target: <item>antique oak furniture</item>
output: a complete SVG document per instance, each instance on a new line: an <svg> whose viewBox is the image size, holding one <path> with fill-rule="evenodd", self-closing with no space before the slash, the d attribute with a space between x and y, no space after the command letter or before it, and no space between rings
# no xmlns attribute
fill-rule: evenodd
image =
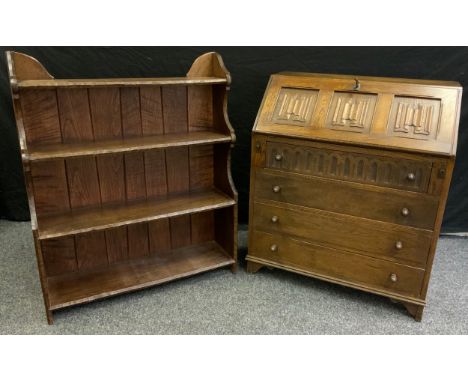
<svg viewBox="0 0 468 382"><path fill-rule="evenodd" d="M196 59L186 77L76 80L54 79L35 58L15 52L7 52L7 58L32 222L32 228L41 283L49 324L54 310L124 292L131 291L221 267L229 266L235 272L237 247L237 195L230 175L230 151L236 137L227 117L227 93L231 80L220 56L215 53L207 53Z"/></svg>
<svg viewBox="0 0 468 382"><path fill-rule="evenodd" d="M385 296L403 303L416 320L421 320L433 261L454 163L462 90L458 83L450 82L300 73L280 73L271 77L253 129L252 153L248 271L255 272L263 266L275 267Z"/></svg>

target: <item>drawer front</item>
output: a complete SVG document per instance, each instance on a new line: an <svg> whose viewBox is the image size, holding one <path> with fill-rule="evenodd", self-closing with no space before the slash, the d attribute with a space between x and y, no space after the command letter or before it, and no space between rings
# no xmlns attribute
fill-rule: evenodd
<svg viewBox="0 0 468 382"><path fill-rule="evenodd" d="M424 270L370 257L341 252L337 250L302 242L283 235L275 235L258 231L253 231L253 248L249 250L249 256L255 257L281 265L293 267L299 270L313 273L320 276L332 278L357 284L366 287L413 297L419 297L424 275Z"/></svg>
<svg viewBox="0 0 468 382"><path fill-rule="evenodd" d="M253 229L274 233L285 234L298 237L317 244L339 249L362 253L372 257L381 258L423 268L425 267L431 243L432 233L429 231L391 224L318 210L291 209L257 202L254 206Z"/></svg>
<svg viewBox="0 0 468 382"><path fill-rule="evenodd" d="M432 161L412 160L401 158L394 158L350 152L287 144L279 142L267 142L267 149L266 166L270 168L333 179L345 180L347 181L419 192L427 192L432 168Z"/></svg>
<svg viewBox="0 0 468 382"><path fill-rule="evenodd" d="M432 230L435 222L438 204L438 199L433 196L374 187L368 187L345 182L332 181L317 177L312 177L281 173L277 171L260 169L256 171L255 188L255 199L265 199L309 207L386 222Z"/></svg>

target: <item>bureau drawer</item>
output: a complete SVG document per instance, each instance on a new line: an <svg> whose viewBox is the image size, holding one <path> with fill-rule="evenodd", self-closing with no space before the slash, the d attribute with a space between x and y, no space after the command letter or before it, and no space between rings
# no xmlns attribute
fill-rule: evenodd
<svg viewBox="0 0 468 382"><path fill-rule="evenodd" d="M309 272L314 275L331 278L361 285L367 289L374 289L414 297L419 297L424 275L424 270L370 257L341 252L337 250L296 240L284 235L275 235L258 231L253 231L253 248L249 249L249 257L262 259L275 264L293 267L300 271Z"/></svg>
<svg viewBox="0 0 468 382"><path fill-rule="evenodd" d="M340 249L363 253L369 256L380 258L425 268L426 262L431 244L432 232L413 228L323 211L315 209L307 209L289 208L256 202L254 205L253 226L255 230L265 231L273 233L282 233L298 237L317 244Z"/></svg>
<svg viewBox="0 0 468 382"><path fill-rule="evenodd" d="M438 199L430 195L360 185L347 182L329 180L317 177L287 174L278 171L257 169L256 173L254 198L270 200L298 205L376 220L432 230L435 220L438 204Z"/></svg>
<svg viewBox="0 0 468 382"><path fill-rule="evenodd" d="M267 141L266 167L291 172L361 183L427 193L432 167L432 161L404 159L368 154L289 144Z"/></svg>

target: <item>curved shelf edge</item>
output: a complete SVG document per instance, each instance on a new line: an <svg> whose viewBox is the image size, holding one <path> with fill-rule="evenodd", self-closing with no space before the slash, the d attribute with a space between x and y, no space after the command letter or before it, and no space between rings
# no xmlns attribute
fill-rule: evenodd
<svg viewBox="0 0 468 382"><path fill-rule="evenodd" d="M132 224L147 222L160 219L201 212L228 207L237 204L234 199L215 189L195 192L189 192L185 194L170 196L158 199L129 202L124 205L110 205L80 210L75 210L58 215L44 216L39 222L38 240L43 240L107 229Z"/></svg>
<svg viewBox="0 0 468 382"><path fill-rule="evenodd" d="M135 152L147 150L186 146L223 143L232 142L232 137L228 135L209 131L194 132L149 136L136 137L104 141L84 143L72 143L48 145L47 146L29 147L29 153L23 153L23 160L33 162L57 159L110 154Z"/></svg>

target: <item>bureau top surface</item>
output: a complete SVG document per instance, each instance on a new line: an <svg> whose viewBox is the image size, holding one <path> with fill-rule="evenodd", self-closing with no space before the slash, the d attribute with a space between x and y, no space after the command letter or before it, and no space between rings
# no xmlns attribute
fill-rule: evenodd
<svg viewBox="0 0 468 382"><path fill-rule="evenodd" d="M459 83L451 81L439 81L307 73L283 72L271 76L254 128L255 132L303 138L312 140L334 142L448 156L454 156L456 152L462 90Z"/></svg>

